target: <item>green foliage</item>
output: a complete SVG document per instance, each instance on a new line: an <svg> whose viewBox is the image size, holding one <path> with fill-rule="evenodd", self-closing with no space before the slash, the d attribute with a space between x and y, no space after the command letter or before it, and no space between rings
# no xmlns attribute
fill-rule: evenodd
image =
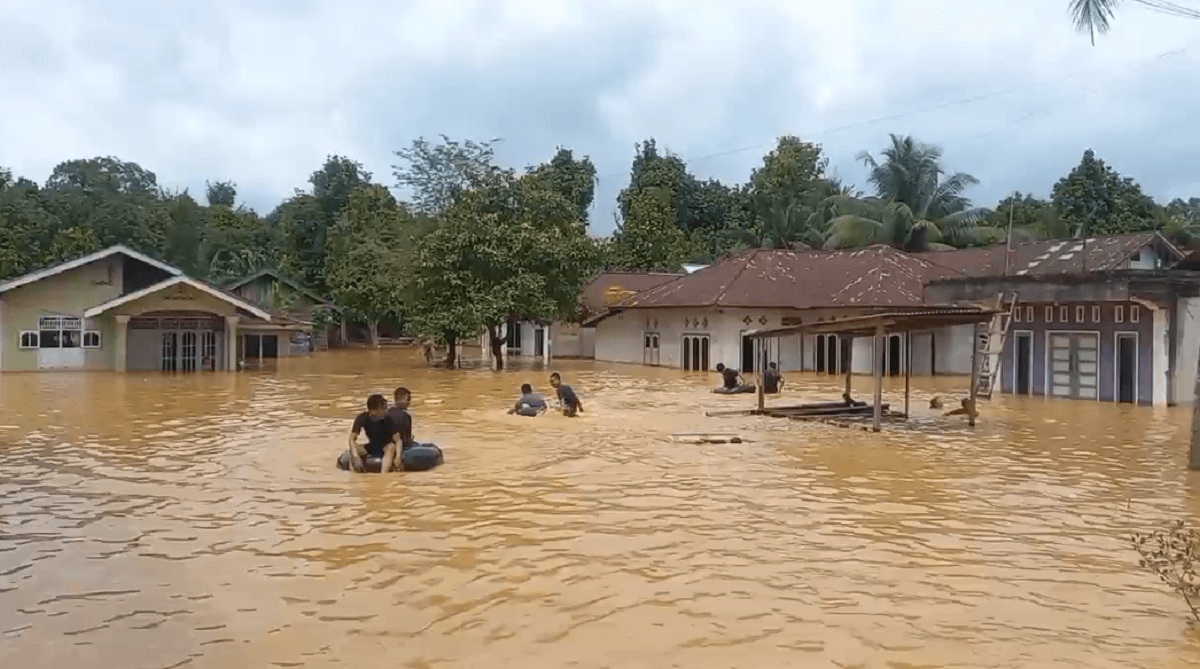
<svg viewBox="0 0 1200 669"><path fill-rule="evenodd" d="M1056 183L1052 191L1053 204L1076 237L1142 232L1156 229L1155 205L1152 199L1142 193L1139 185L1130 178L1121 176L1103 161L1096 158L1092 150L1088 148L1078 166Z"/></svg>
<svg viewBox="0 0 1200 669"><path fill-rule="evenodd" d="M566 198L551 184L532 174L520 178L502 171L483 186L464 192L444 213L437 227L420 238L414 255L412 271L416 284L412 321L416 329L446 344L477 335L484 328L497 328L511 317L548 319L569 316L576 310L579 290L597 267L598 247L587 236L577 203Z"/></svg>
<svg viewBox="0 0 1200 669"><path fill-rule="evenodd" d="M571 150L559 147L549 163L527 168L527 173L537 176L542 182L577 206L579 220L584 221L588 220L588 211L594 200L596 180L596 169L588 156L576 161Z"/></svg>
<svg viewBox="0 0 1200 669"><path fill-rule="evenodd" d="M330 232L326 275L331 297L340 305L350 308L374 323L402 312L411 274L406 266L408 254L402 252L411 229L408 225L409 216L385 187L378 185L358 186L350 193L345 209Z"/></svg>
<svg viewBox="0 0 1200 669"><path fill-rule="evenodd" d="M222 205L231 208L235 207L237 194L236 184L231 181L223 181L214 182L206 181L206 199L209 206L214 206Z"/></svg>
<svg viewBox="0 0 1200 669"><path fill-rule="evenodd" d="M677 198L674 190L667 187L650 187L640 189L626 199L627 215L614 235L608 259L613 267L649 270L657 269L675 271L683 264L701 252L692 238L679 227L676 206Z"/></svg>
<svg viewBox="0 0 1200 669"><path fill-rule="evenodd" d="M829 159L822 154L822 147L818 144L806 142L795 136L780 136L775 148L763 158L763 164L751 173L750 184L756 197L783 192L790 198L797 198L803 193L813 188L824 179Z"/></svg>
<svg viewBox="0 0 1200 669"><path fill-rule="evenodd" d="M1152 571L1159 579L1182 597L1189 608L1192 623L1200 622L1200 576L1196 573L1200 564L1200 535L1194 530L1186 528L1181 519L1167 528L1144 534L1134 533L1131 537L1132 546L1140 556L1139 565Z"/></svg>
<svg viewBox="0 0 1200 669"><path fill-rule="evenodd" d="M411 188L414 212L432 216L439 215L471 191L485 186L500 172L492 163L494 152L492 146L497 140L477 143L471 140L460 142L452 140L447 135L440 135L442 143L434 146L422 137L414 140L409 148L396 151L395 155L407 164L393 166L398 188Z"/></svg>
<svg viewBox="0 0 1200 669"><path fill-rule="evenodd" d="M221 283L249 275L263 268L276 265L275 248L271 243L263 220L252 211L234 210L223 204L211 208L209 223L203 238L203 260L206 269L204 275L210 280Z"/></svg>

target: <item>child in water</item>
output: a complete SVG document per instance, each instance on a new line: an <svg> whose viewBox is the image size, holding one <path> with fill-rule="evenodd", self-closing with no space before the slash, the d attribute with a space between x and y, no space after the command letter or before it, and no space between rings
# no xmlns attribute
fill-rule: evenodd
<svg viewBox="0 0 1200 669"><path fill-rule="evenodd" d="M513 407L506 413L513 414L517 414L530 417L538 415L546 410L547 406L545 401L540 394L534 393L531 385L526 383L521 386L521 395Z"/></svg>
<svg viewBox="0 0 1200 669"><path fill-rule="evenodd" d="M401 448L406 449L414 446L412 416L409 410L412 397L411 392L405 387L399 387L394 390L393 405L385 412L395 423L399 433Z"/></svg>
<svg viewBox="0 0 1200 669"><path fill-rule="evenodd" d="M564 416L573 417L578 413L583 413L583 405L574 391L571 386L563 384L560 374L556 372L551 374L550 379L550 384L555 390Z"/></svg>

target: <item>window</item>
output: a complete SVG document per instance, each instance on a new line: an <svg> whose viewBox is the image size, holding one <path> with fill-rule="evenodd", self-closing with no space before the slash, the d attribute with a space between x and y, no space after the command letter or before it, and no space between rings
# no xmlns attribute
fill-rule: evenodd
<svg viewBox="0 0 1200 669"><path fill-rule="evenodd" d="M1115 307L1115 317L1114 319L1116 323L1124 323L1124 307L1120 305Z"/></svg>
<svg viewBox="0 0 1200 669"><path fill-rule="evenodd" d="M1093 323L1099 323L1101 319L1101 310L1100 306L1092 306L1091 313L1091 319Z"/></svg>
<svg viewBox="0 0 1200 669"><path fill-rule="evenodd" d="M1060 306L1059 311L1059 321L1063 323L1069 323L1069 308L1066 306Z"/></svg>
<svg viewBox="0 0 1200 669"><path fill-rule="evenodd" d="M38 328L37 347L43 349L80 348L82 341L82 319L73 317L51 316L41 316L38 320Z"/></svg>
<svg viewBox="0 0 1200 669"><path fill-rule="evenodd" d="M1140 314L1140 310L1138 305L1131 305L1129 308L1129 320L1131 323L1135 323L1139 322Z"/></svg>
<svg viewBox="0 0 1200 669"><path fill-rule="evenodd" d="M34 349L39 348L39 333L35 331L22 331L20 334L20 348L27 349Z"/></svg>
<svg viewBox="0 0 1200 669"><path fill-rule="evenodd" d="M93 349L101 347L101 333L97 331L85 331L83 334L83 348L91 348Z"/></svg>
<svg viewBox="0 0 1200 669"><path fill-rule="evenodd" d="M1034 307L1030 306L1026 306L1026 316L1025 321L1031 323L1035 321L1034 314Z"/></svg>
<svg viewBox="0 0 1200 669"><path fill-rule="evenodd" d="M1013 311L1013 316L1012 320L1015 322L1021 322L1022 318L1022 309L1018 308Z"/></svg>
<svg viewBox="0 0 1200 669"><path fill-rule="evenodd" d="M1086 311L1084 306L1076 306L1076 317L1075 319L1077 323L1085 323L1085 313Z"/></svg>
<svg viewBox="0 0 1200 669"><path fill-rule="evenodd" d="M1053 323L1053 307L1047 306L1045 309L1045 322L1049 323Z"/></svg>

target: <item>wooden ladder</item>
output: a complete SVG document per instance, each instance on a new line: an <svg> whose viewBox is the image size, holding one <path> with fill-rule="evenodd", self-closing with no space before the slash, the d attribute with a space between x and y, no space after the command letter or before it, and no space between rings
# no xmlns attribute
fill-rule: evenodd
<svg viewBox="0 0 1200 669"><path fill-rule="evenodd" d="M1007 334L1011 324L1014 312L1018 307L1018 295L1014 290L1007 302L1003 293L998 295L995 309L996 313L988 324L976 324L976 338L977 354L981 356L976 384L976 396L990 400L1000 376L1000 360L1006 344Z"/></svg>

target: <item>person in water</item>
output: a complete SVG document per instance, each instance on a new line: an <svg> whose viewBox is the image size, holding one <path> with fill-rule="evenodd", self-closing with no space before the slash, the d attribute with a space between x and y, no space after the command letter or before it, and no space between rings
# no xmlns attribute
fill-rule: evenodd
<svg viewBox="0 0 1200 669"><path fill-rule="evenodd" d="M372 394L367 401L367 410L356 417L349 435L349 450L352 470L359 472L365 471L364 460L368 457L381 457L381 473L385 473L393 469L401 469L399 458L400 433L397 424L387 413L387 401L382 394ZM365 431L369 442L365 445L358 442L358 436Z"/></svg>
<svg viewBox="0 0 1200 669"><path fill-rule="evenodd" d="M777 368L776 362L770 362L763 375L763 392L766 394L776 394L780 392L784 384L784 380Z"/></svg>
<svg viewBox="0 0 1200 669"><path fill-rule="evenodd" d="M518 414L524 416L536 416L543 412L547 409L547 404L540 394L534 393L531 385L527 383L521 386L521 395L515 404L513 408L508 411L509 414Z"/></svg>
<svg viewBox="0 0 1200 669"><path fill-rule="evenodd" d="M412 398L411 393L406 387L398 387L394 392L393 405L387 409L387 415L395 422L399 435L401 450L411 448L414 444L412 418L409 408Z"/></svg>
<svg viewBox="0 0 1200 669"><path fill-rule="evenodd" d="M571 386L563 384L560 374L556 372L551 374L550 379L550 384L555 390L564 416L573 417L578 413L583 413L583 405L574 391Z"/></svg>
<svg viewBox="0 0 1200 669"><path fill-rule="evenodd" d="M723 375L723 387L730 390L736 389L742 385L742 380L740 374L737 369L728 368L721 363L717 363L716 370Z"/></svg>

